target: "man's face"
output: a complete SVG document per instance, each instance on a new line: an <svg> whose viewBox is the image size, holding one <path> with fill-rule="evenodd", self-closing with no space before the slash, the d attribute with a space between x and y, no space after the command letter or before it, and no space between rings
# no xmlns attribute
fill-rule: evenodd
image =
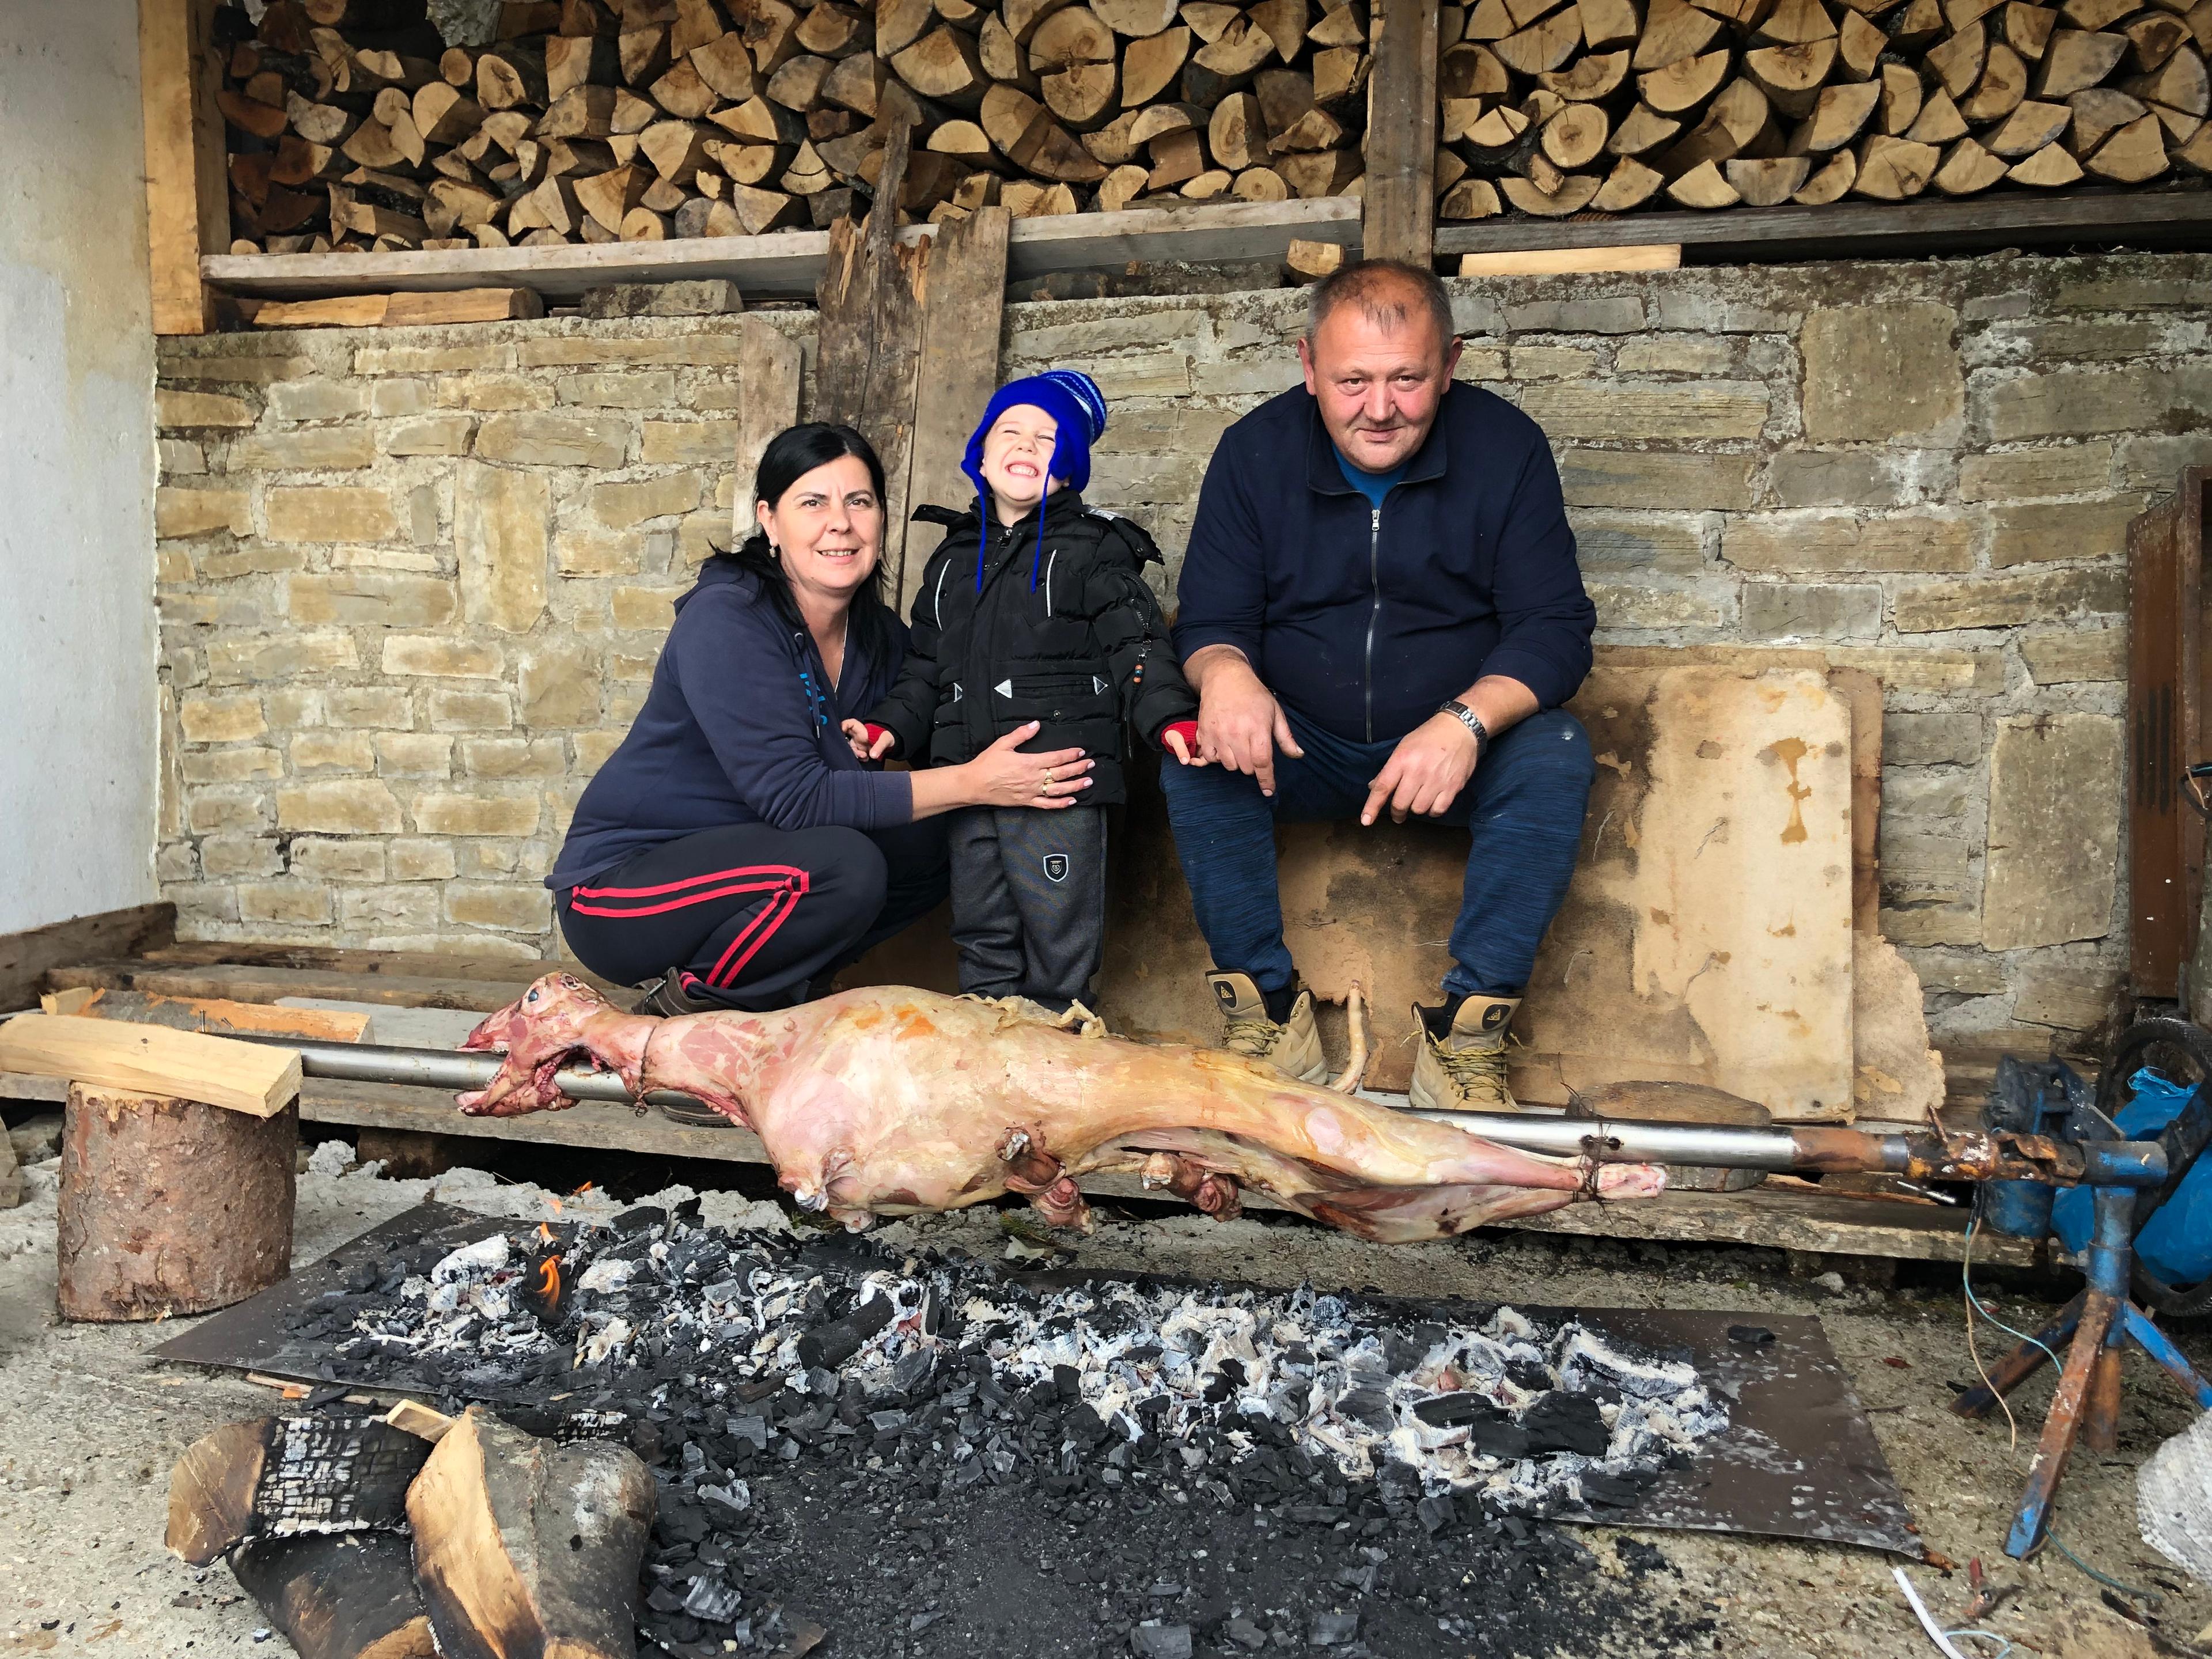
<svg viewBox="0 0 2212 1659"><path fill-rule="evenodd" d="M1418 295L1404 295L1405 319L1393 324L1376 323L1358 303L1342 303L1331 311L1312 338L1298 343L1306 388L1317 400L1324 425L1339 451L1364 471L1389 472L1410 458L1426 438L1460 356L1459 341L1440 338Z"/></svg>

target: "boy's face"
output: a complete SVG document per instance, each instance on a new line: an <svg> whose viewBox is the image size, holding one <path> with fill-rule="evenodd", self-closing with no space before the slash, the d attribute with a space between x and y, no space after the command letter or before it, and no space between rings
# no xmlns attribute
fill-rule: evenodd
<svg viewBox="0 0 2212 1659"><path fill-rule="evenodd" d="M1049 470L1056 443L1057 423L1052 416L1035 405L1018 404L1004 410L985 434L981 469L1001 522L1012 524L1043 499L1057 484Z"/></svg>

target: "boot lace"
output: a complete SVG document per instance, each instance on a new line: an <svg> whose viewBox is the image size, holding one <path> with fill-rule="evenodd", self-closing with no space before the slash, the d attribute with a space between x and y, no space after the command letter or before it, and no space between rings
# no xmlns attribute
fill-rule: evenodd
<svg viewBox="0 0 2212 1659"><path fill-rule="evenodd" d="M1507 1091L1508 1066L1506 1048L1502 1044L1495 1048L1437 1048L1436 1057L1448 1077L1462 1094L1502 1097Z"/></svg>
<svg viewBox="0 0 2212 1659"><path fill-rule="evenodd" d="M1269 1056L1287 1034L1287 1027L1261 1016L1228 1018L1224 1045L1230 1051L1264 1059Z"/></svg>

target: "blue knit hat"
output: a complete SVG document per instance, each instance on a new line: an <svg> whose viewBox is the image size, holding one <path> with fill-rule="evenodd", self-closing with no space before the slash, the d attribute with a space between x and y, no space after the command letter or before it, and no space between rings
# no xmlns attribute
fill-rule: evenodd
<svg viewBox="0 0 2212 1659"><path fill-rule="evenodd" d="M977 488L980 519L988 525L988 488L981 471L985 435L1007 409L1025 404L1041 408L1056 422L1057 432L1047 472L1069 489L1081 491L1091 477L1091 447L1103 434L1107 423L1107 406L1099 388L1089 376L1077 370L1059 369L1004 384L993 396L967 447L962 471ZM1034 591L1042 556L1043 514L1040 507L1038 550L1033 562L1029 586ZM980 592L985 580L982 550L980 545L975 583Z"/></svg>

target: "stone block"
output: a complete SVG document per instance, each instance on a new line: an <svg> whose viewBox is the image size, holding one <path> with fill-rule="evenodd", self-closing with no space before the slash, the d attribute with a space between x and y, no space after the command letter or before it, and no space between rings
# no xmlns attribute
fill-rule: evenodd
<svg viewBox="0 0 2212 1659"><path fill-rule="evenodd" d="M220 696L186 697L179 701L178 710L179 722L185 739L195 744L226 744L260 738L266 729L260 698L251 694Z"/></svg>
<svg viewBox="0 0 2212 1659"><path fill-rule="evenodd" d="M2085 682L2114 682L2126 678L2127 644L2124 627L2075 631L2028 634L2020 639L2021 653L2033 681L2039 685Z"/></svg>
<svg viewBox="0 0 2212 1659"><path fill-rule="evenodd" d="M1756 459L1749 455L1656 451L1620 451L1572 447L1560 453L1559 462L1564 494L1570 507L1607 507L1686 511L1747 511L1753 506L1751 476Z"/></svg>
<svg viewBox="0 0 2212 1659"><path fill-rule="evenodd" d="M295 680L356 669L359 665L354 637L343 633L318 635L249 635L213 640L207 646L208 678L212 684Z"/></svg>
<svg viewBox="0 0 2212 1659"><path fill-rule="evenodd" d="M574 739L575 759L574 775L579 781L587 781L620 745L625 732L603 730L578 732Z"/></svg>
<svg viewBox="0 0 2212 1659"><path fill-rule="evenodd" d="M364 734L354 732L318 732L299 733L290 743L290 756L294 769L299 773L331 772L367 773L375 769L376 754L371 740Z"/></svg>
<svg viewBox="0 0 2212 1659"><path fill-rule="evenodd" d="M1152 501L1196 501L1209 457L1205 454L1133 454L1124 453L1091 457L1091 483L1083 492L1084 499L1117 513Z"/></svg>
<svg viewBox="0 0 2212 1659"><path fill-rule="evenodd" d="M2133 311L2179 307L2202 311L2212 308L2212 283L2201 277L2174 276L2100 275L2063 281L2057 286L2053 302L2055 309L2077 311ZM2102 262L2084 262L2084 269L2097 270Z"/></svg>
<svg viewBox="0 0 2212 1659"><path fill-rule="evenodd" d="M1886 823L1893 817L1901 830L1926 828L1932 820L1962 819L1969 815L1974 805L1972 775L1963 769L1907 768L1884 769L1881 808Z"/></svg>
<svg viewBox="0 0 2212 1659"><path fill-rule="evenodd" d="M1616 355L1615 366L1621 374L1678 374L1713 377L1726 375L1736 364L1738 347L1726 339L1678 335L1654 334L1623 341Z"/></svg>
<svg viewBox="0 0 2212 1659"><path fill-rule="evenodd" d="M230 447L228 463L231 471L343 471L368 466L374 455L371 433L361 425L257 433L235 440Z"/></svg>
<svg viewBox="0 0 2212 1659"><path fill-rule="evenodd" d="M367 888L346 890L340 896L340 924L352 933L383 937L396 933L434 932L439 916L436 893L424 889Z"/></svg>
<svg viewBox="0 0 2212 1659"><path fill-rule="evenodd" d="M1179 358L1159 360L1124 359L1126 376L1140 385L1148 378L1142 365L1156 362L1168 371L1181 363L1186 384L1177 390L1172 372L1159 373L1154 380L1157 391L1109 392L1109 396L1182 396L1185 391L1204 396L1267 398L1303 384L1303 374L1296 356L1287 349L1254 354L1225 361L1188 363Z"/></svg>
<svg viewBox="0 0 2212 1659"><path fill-rule="evenodd" d="M1596 610L1598 627L1611 629L1662 629L1724 627L1735 619L1735 584L1707 583L1694 586L1663 586L1592 581L1586 586Z"/></svg>
<svg viewBox="0 0 2212 1659"><path fill-rule="evenodd" d="M477 422L467 415L438 415L396 422L386 429L384 444L386 453L397 457L425 456L459 456L465 453Z"/></svg>
<svg viewBox="0 0 2212 1659"><path fill-rule="evenodd" d="M325 695L328 723L343 727L404 728L413 725L408 695L403 689L386 687L364 687L357 688L331 688Z"/></svg>
<svg viewBox="0 0 2212 1659"><path fill-rule="evenodd" d="M1876 584L1747 583L1741 592L1742 628L1747 636L1754 639L1808 638L1873 639L1881 632L1883 593Z"/></svg>
<svg viewBox="0 0 2212 1659"><path fill-rule="evenodd" d="M398 522L390 495L383 489L368 487L270 487L264 498L269 538L281 542L380 542L392 538L398 532Z"/></svg>
<svg viewBox="0 0 2212 1659"><path fill-rule="evenodd" d="M2032 966L2021 975L2012 1009L2016 1020L2073 1032L2089 1031L2116 1014L2119 993L2118 975L2089 967L2057 966L2050 967Z"/></svg>
<svg viewBox="0 0 2212 1659"><path fill-rule="evenodd" d="M157 440L157 476L165 478L176 476L204 474L206 471L204 449L199 442L166 437Z"/></svg>
<svg viewBox="0 0 2212 1659"><path fill-rule="evenodd" d="M162 884L191 882L199 878L201 869L195 845L187 842L172 842L156 847L154 868L156 883Z"/></svg>
<svg viewBox="0 0 2212 1659"><path fill-rule="evenodd" d="M635 574L641 569L642 535L591 535L565 531L556 537L552 549L556 571L563 577L590 578Z"/></svg>
<svg viewBox="0 0 2212 1659"><path fill-rule="evenodd" d="M379 417L421 415L429 411L434 406L430 381L419 378L398 378L376 380L370 388L369 406L371 414Z"/></svg>
<svg viewBox="0 0 2212 1659"><path fill-rule="evenodd" d="M279 422L309 422L346 418L363 413L367 407L366 388L349 381L315 380L286 380L271 386L268 394L268 414Z"/></svg>
<svg viewBox="0 0 2212 1659"><path fill-rule="evenodd" d="M249 428L256 423L256 415L243 400L224 394L159 388L155 394L156 426L165 429L215 428Z"/></svg>
<svg viewBox="0 0 2212 1659"><path fill-rule="evenodd" d="M197 562L199 577L207 582L221 582L249 576L276 574L304 568L307 562L305 551L298 547L279 547L258 542L249 542L222 550L211 550L203 553Z"/></svg>
<svg viewBox="0 0 2212 1659"><path fill-rule="evenodd" d="M382 346L357 348L354 356L354 373L362 375L444 374L514 368L516 361L515 347L504 343L460 346Z"/></svg>
<svg viewBox="0 0 2212 1659"><path fill-rule="evenodd" d="M1776 500L1784 507L1878 507L1901 505L1905 496L1899 482L1885 466L1881 454L1868 451L1791 451L1778 453L1770 464L1769 478Z"/></svg>
<svg viewBox="0 0 2212 1659"><path fill-rule="evenodd" d="M161 379L224 384L264 385L307 373L311 366L306 359L295 356L246 355L188 356L166 350L161 354L160 372Z"/></svg>
<svg viewBox="0 0 2212 1659"><path fill-rule="evenodd" d="M1886 766L1974 765L1980 757L1983 738L1983 719L1977 714L1945 711L1928 713L1887 713L1883 721L1882 753Z"/></svg>
<svg viewBox="0 0 2212 1659"><path fill-rule="evenodd" d="M559 403L583 406L637 409L662 409L678 405L675 374L672 369L635 373L584 373L562 376L556 384L555 392Z"/></svg>
<svg viewBox="0 0 2212 1659"><path fill-rule="evenodd" d="M178 759L179 774L185 782L193 784L241 782L279 777L284 774L282 758L274 749L255 745L187 752Z"/></svg>
<svg viewBox="0 0 2212 1659"><path fill-rule="evenodd" d="M512 633L528 632L544 610L548 579L550 508L550 483L544 474L464 461L455 477L454 538L460 573L462 601L469 622Z"/></svg>
<svg viewBox="0 0 2212 1659"><path fill-rule="evenodd" d="M1596 353L1579 348L1516 345L1510 350L1510 378L1520 380L1536 380L1576 379L1595 373L1600 362Z"/></svg>
<svg viewBox="0 0 2212 1659"><path fill-rule="evenodd" d="M397 833L402 827L399 803L387 787L374 779L311 781L278 790L276 799L277 824L283 830L336 835L386 835Z"/></svg>
<svg viewBox="0 0 2212 1659"><path fill-rule="evenodd" d="M155 550L155 578L157 585L166 586L189 584L196 579L193 560L190 550L181 547L157 545Z"/></svg>
<svg viewBox="0 0 2212 1659"><path fill-rule="evenodd" d="M2112 369L2057 370L2025 375L1977 388L1990 441L2001 443L2044 437L2141 431L2169 432L2212 423L2212 367L2192 362L2183 367L2139 365Z"/></svg>
<svg viewBox="0 0 2212 1659"><path fill-rule="evenodd" d="M1513 332L1621 335L1638 332L1646 326L1645 308L1642 298L1632 295L1587 299L1534 300L1504 305L1504 325Z"/></svg>
<svg viewBox="0 0 2212 1659"><path fill-rule="evenodd" d="M542 817L542 805L535 795L477 795L454 793L426 793L416 799L414 811L416 830L425 834L459 836L524 836L536 833Z"/></svg>
<svg viewBox="0 0 2212 1659"><path fill-rule="evenodd" d="M685 514L698 507L704 488L702 473L688 470L633 482L594 485L589 491L591 510L600 523L611 529L627 529L655 519Z"/></svg>
<svg viewBox="0 0 2212 1659"><path fill-rule="evenodd" d="M1722 559L1744 570L1782 574L1846 572L1938 572L1970 570L1973 565L1972 526L1963 520L1917 514L1863 518L1838 514L1767 514L1730 522L1723 531Z"/></svg>
<svg viewBox="0 0 2212 1659"><path fill-rule="evenodd" d="M623 586L614 588L610 603L613 624L617 629L665 632L673 620L672 601L687 589L681 586Z"/></svg>
<svg viewBox="0 0 2212 1659"><path fill-rule="evenodd" d="M428 716L432 728L441 731L491 731L509 729L513 724L512 704L506 692L447 690L434 691L428 701Z"/></svg>
<svg viewBox="0 0 2212 1659"><path fill-rule="evenodd" d="M386 878L386 862L385 846L381 842L303 836L294 839L289 854L293 872L319 881L382 882Z"/></svg>
<svg viewBox="0 0 2212 1659"><path fill-rule="evenodd" d="M1993 696L2005 690L2004 659L1996 649L1974 650L1935 649L1915 644L1894 647L1831 647L1825 653L1832 665L1863 668L1879 677L1887 690L1894 693Z"/></svg>
<svg viewBox="0 0 2212 1659"><path fill-rule="evenodd" d="M1968 950L1937 948L1912 948L1903 953L1917 975L1923 989L1969 995L2000 994L2010 988L2001 960Z"/></svg>
<svg viewBox="0 0 2212 1659"><path fill-rule="evenodd" d="M740 329L720 332L665 331L639 337L584 335L527 339L520 343L517 357L524 368L612 364L667 365L677 368L742 367L745 339Z"/></svg>
<svg viewBox="0 0 2212 1659"><path fill-rule="evenodd" d="M453 740L450 737L425 732L389 732L378 733L375 738L377 769L383 776L448 778L451 775Z"/></svg>
<svg viewBox="0 0 2212 1659"><path fill-rule="evenodd" d="M2104 714L2010 716L2000 721L1990 754L1986 870L1984 888L1984 942L1990 950L2002 951L2105 937L2112 927L2121 818L2121 723Z"/></svg>
<svg viewBox="0 0 2212 1659"><path fill-rule="evenodd" d="M680 422L649 420L642 422L641 460L647 465L679 465L700 462L733 465L740 422L736 421L701 421Z"/></svg>
<svg viewBox="0 0 2212 1659"><path fill-rule="evenodd" d="M1881 884L1884 900L1891 903L1955 903L1967 899L1970 896L1972 848L1958 836L1911 833L1884 824L1880 837Z"/></svg>
<svg viewBox="0 0 2212 1659"><path fill-rule="evenodd" d="M1804 308L1736 299L1707 287L1676 289L1660 285L1653 291L1653 325L1659 330L1722 334L1795 334L1805 316Z"/></svg>
<svg viewBox="0 0 2212 1659"><path fill-rule="evenodd" d="M1635 569L1692 574L1704 566L1704 529L1699 515L1620 513L1577 509L1569 514L1580 563L1584 569L1626 570Z"/></svg>
<svg viewBox="0 0 2212 1659"><path fill-rule="evenodd" d="M439 401L481 413L501 413L547 410L556 407L554 388L538 380L518 375L471 375L441 383Z"/></svg>
<svg viewBox="0 0 2212 1659"><path fill-rule="evenodd" d="M1475 384L1489 383L1494 386L1510 379L1507 352L1503 347L1463 346L1460 360L1455 368L1454 377L1457 380Z"/></svg>
<svg viewBox="0 0 2212 1659"><path fill-rule="evenodd" d="M1213 324L1206 310L1186 308L1156 310L1129 309L1073 322L1036 327L1022 327L1023 311L1008 313L1016 325L1006 344L1008 365L1038 370L1071 362L1085 362L1115 354L1153 352L1172 343L1188 347L1212 331Z"/></svg>
<svg viewBox="0 0 2212 1659"><path fill-rule="evenodd" d="M1960 461L1960 496L1965 501L2002 501L2092 493L2107 489L2112 468L2113 451L2112 442L2103 441L1966 456Z"/></svg>
<svg viewBox="0 0 2212 1659"><path fill-rule="evenodd" d="M1992 565L2002 567L2058 561L2124 558L2128 523L2146 504L2141 496L2124 496L2095 501L2050 502L1995 508L1990 554Z"/></svg>
<svg viewBox="0 0 2212 1659"><path fill-rule="evenodd" d="M387 843L390 879L395 882L448 881L457 877L457 862L453 848L445 842L402 837Z"/></svg>
<svg viewBox="0 0 2212 1659"><path fill-rule="evenodd" d="M434 636L391 636L383 641L381 670L387 674L417 675L453 678L497 679L503 673L504 656L499 647L491 643Z"/></svg>
<svg viewBox="0 0 2212 1659"><path fill-rule="evenodd" d="M2174 436L2130 434L2120 442L2119 481L2121 488L2170 493L2179 489L2181 472L2190 466L2212 466L2212 433L2197 433Z"/></svg>
<svg viewBox="0 0 2212 1659"><path fill-rule="evenodd" d="M565 744L558 737L463 739L459 749L463 772L472 776L502 778L560 778L567 774Z"/></svg>
<svg viewBox="0 0 2212 1659"><path fill-rule="evenodd" d="M362 571L329 575L293 575L288 585L288 615L296 623L435 628L452 621L459 608L453 582L429 576Z"/></svg>
<svg viewBox="0 0 2212 1659"><path fill-rule="evenodd" d="M523 723L535 728L596 726L602 714L599 649L582 640L540 644L521 656L517 686Z"/></svg>
<svg viewBox="0 0 2212 1659"><path fill-rule="evenodd" d="M2051 321L2027 324L2015 334L2033 359L2065 363L2104 361L2124 361L2160 355L2166 343L2166 329L2160 322L2110 318Z"/></svg>
<svg viewBox="0 0 2212 1659"><path fill-rule="evenodd" d="M1974 577L1960 580L1919 583L1899 587L1892 597L1892 622L1900 633L1925 633L1954 629L2019 626L2033 623L2059 621L2087 614L2123 614L2128 603L2126 574L2118 568L2069 568Z"/></svg>
<svg viewBox="0 0 2212 1659"><path fill-rule="evenodd" d="M251 533L250 493L242 489L202 489L162 487L155 490L155 534L164 538L192 536L222 531L241 536Z"/></svg>
<svg viewBox="0 0 2212 1659"><path fill-rule="evenodd" d="M185 804L186 827L197 836L230 831L250 831L267 828L271 819L266 799L258 793L202 791L194 792Z"/></svg>
<svg viewBox="0 0 2212 1659"><path fill-rule="evenodd" d="M1771 394L1765 386L1749 381L1716 381L1705 383L1629 384L1583 382L1531 386L1522 394L1521 406L1555 442L1562 439L1711 441L1758 438L1768 416Z"/></svg>
<svg viewBox="0 0 2212 1659"><path fill-rule="evenodd" d="M458 925L490 927L509 932L543 933L551 926L550 895L543 886L501 884L456 883L445 886L442 896L447 920Z"/></svg>
<svg viewBox="0 0 2212 1659"><path fill-rule="evenodd" d="M320 689L289 685L271 688L263 698L271 727L280 731L290 731L323 724L325 719L325 693ZM337 706L347 694L335 688L327 694L330 706Z"/></svg>
<svg viewBox="0 0 2212 1659"><path fill-rule="evenodd" d="M575 466L611 469L624 465L632 427L627 419L619 416L514 413L497 415L483 422L477 436L474 453L483 460L517 465Z"/></svg>
<svg viewBox="0 0 2212 1659"><path fill-rule="evenodd" d="M239 921L235 889L228 885L186 884L165 888L161 896L176 905L179 924L192 931L216 925L235 926Z"/></svg>
<svg viewBox="0 0 2212 1659"><path fill-rule="evenodd" d="M237 890L240 921L246 922L290 927L321 927L329 925L332 918L332 896L330 889L323 884L296 882L241 884Z"/></svg>
<svg viewBox="0 0 2212 1659"><path fill-rule="evenodd" d="M1964 405L1965 374L1953 341L1959 317L1949 307L1923 301L1820 308L1809 313L1800 337L1804 363L1804 417L1806 435L1812 443L1889 440L1942 434L1960 420Z"/></svg>
<svg viewBox="0 0 2212 1659"><path fill-rule="evenodd" d="M199 847L202 873L210 880L258 879L283 874L285 868L284 857L274 838L232 833L205 836Z"/></svg>
<svg viewBox="0 0 2212 1659"><path fill-rule="evenodd" d="M1103 358L1090 362L1085 368L1109 401L1121 398L1187 396L1195 390L1229 390L1227 385L1196 385L1191 356L1181 351L1157 351L1150 354ZM1268 358L1200 366L1202 373L1219 378L1236 379L1236 371L1249 365L1271 370L1278 368L1271 355ZM1294 380L1298 372L1294 358L1290 368Z"/></svg>

